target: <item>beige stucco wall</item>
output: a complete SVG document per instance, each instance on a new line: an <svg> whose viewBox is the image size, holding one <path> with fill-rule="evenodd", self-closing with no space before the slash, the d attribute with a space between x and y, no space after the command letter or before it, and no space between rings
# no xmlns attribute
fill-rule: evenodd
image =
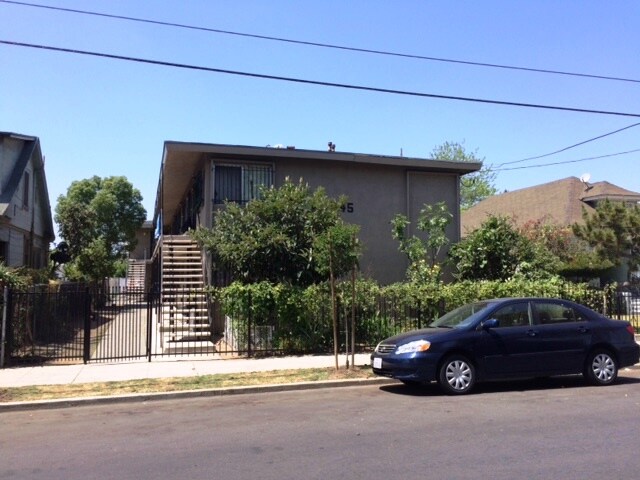
<svg viewBox="0 0 640 480"><path fill-rule="evenodd" d="M136 239L137 241L136 246L133 251L129 255L129 259L142 260L147 260L151 258L153 252L151 252L151 240L153 232L153 227L149 224L145 224L136 231Z"/></svg>
<svg viewBox="0 0 640 480"><path fill-rule="evenodd" d="M313 189L321 185L331 197L346 195L353 211L343 213L346 221L360 226L360 239L364 247L360 268L365 276L374 278L384 284L400 281L404 278L407 266L406 256L398 251L398 242L391 237L391 219L398 213L406 215L414 226L423 204L445 201L454 217L447 234L454 242L459 239L458 188L458 175L414 171L392 166L352 164L324 162L320 164L313 162L306 163L296 160L277 159L275 166L275 186L281 185L287 177L296 182L302 177ZM420 233L411 230L409 234Z"/></svg>

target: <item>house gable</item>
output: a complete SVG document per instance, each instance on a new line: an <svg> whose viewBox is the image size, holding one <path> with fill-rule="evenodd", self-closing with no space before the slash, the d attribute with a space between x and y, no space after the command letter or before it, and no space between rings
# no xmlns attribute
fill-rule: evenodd
<svg viewBox="0 0 640 480"><path fill-rule="evenodd" d="M44 168L44 163L38 138L4 132L0 132L0 238L4 259L9 266L29 265L39 268L45 266L50 244L55 238Z"/></svg>

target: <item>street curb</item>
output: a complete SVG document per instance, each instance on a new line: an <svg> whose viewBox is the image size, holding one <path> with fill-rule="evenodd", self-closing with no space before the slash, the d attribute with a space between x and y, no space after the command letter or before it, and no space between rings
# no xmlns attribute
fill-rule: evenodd
<svg viewBox="0 0 640 480"><path fill-rule="evenodd" d="M204 397L216 397L232 395L267 393L331 388L384 385L393 384L397 381L386 378L373 378L369 379L353 379L294 383L235 387L195 390L121 395L115 396L89 397L81 397L23 402L14 402L0 403L0 412L37 410L44 409L55 409L98 405L131 403L135 402L144 403L154 401Z"/></svg>

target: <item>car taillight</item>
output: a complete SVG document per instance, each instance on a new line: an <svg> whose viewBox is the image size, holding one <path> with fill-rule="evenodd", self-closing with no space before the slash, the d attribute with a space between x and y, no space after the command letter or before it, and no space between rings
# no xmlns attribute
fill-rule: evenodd
<svg viewBox="0 0 640 480"><path fill-rule="evenodd" d="M635 331L632 325L627 325L626 329L635 339Z"/></svg>

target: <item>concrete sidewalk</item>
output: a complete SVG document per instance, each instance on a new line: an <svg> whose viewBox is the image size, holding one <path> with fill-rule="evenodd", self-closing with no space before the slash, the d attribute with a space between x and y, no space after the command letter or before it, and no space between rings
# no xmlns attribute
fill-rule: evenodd
<svg viewBox="0 0 640 480"><path fill-rule="evenodd" d="M64 365L22 366L0 369L0 388L40 385L65 384L75 384L95 382L123 381L136 379L198 376L216 374L261 372L278 370L335 367L334 355L318 355L316 356L295 356L255 359L207 359L195 357L181 357L164 360L157 360L150 362L144 360L105 364L99 363ZM354 366L370 365L370 354L355 354ZM346 364L346 355L339 355L340 368Z"/></svg>

